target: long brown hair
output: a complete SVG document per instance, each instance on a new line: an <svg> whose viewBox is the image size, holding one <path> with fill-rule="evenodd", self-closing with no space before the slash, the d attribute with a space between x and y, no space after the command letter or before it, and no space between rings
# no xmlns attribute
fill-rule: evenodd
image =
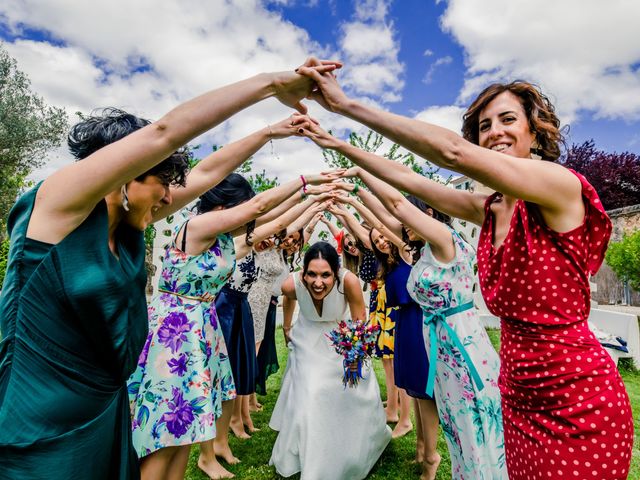
<svg viewBox="0 0 640 480"><path fill-rule="evenodd" d="M394 269L398 266L400 261L402 261L399 250L396 245L389 241L390 249L390 253L386 254L380 251L375 244L372 233L374 229L372 228L369 232L369 237L373 252L378 262L378 279L384 281L385 277Z"/></svg>
<svg viewBox="0 0 640 480"><path fill-rule="evenodd" d="M499 83L493 84L484 89L469 107L463 116L462 134L465 139L475 144L479 144L479 118L480 114L492 100L502 93L507 91L518 97L526 114L530 130L535 136L538 147L533 153L540 155L544 160L555 161L559 158L564 140L560 127L560 122L555 112L555 108L547 96L542 93L538 86L524 81L517 80L507 84Z"/></svg>

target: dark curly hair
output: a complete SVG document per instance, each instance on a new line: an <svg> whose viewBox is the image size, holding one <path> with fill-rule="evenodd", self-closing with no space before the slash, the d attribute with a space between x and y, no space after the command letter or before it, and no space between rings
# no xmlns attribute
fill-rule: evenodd
<svg viewBox="0 0 640 480"><path fill-rule="evenodd" d="M517 80L507 84L499 83L493 84L484 89L469 107L463 116L462 134L465 139L475 144L479 144L479 118L480 114L492 100L502 93L507 91L518 97L526 114L530 130L535 136L538 148L532 151L539 155L545 160L556 161L561 154L561 146L564 146L564 138L560 128L560 121L556 114L554 106L547 96L543 94L538 86L521 80Z"/></svg>
<svg viewBox="0 0 640 480"><path fill-rule="evenodd" d="M289 235L285 236L280 243L288 236L298 233L299 237L297 251L293 252L292 254L288 254L284 248L282 251L283 258L285 262L289 267L289 271L292 272L299 266L301 256L304 245L304 229L300 228L297 232L293 232Z"/></svg>
<svg viewBox="0 0 640 480"><path fill-rule="evenodd" d="M209 212L219 205L225 208L232 208L254 197L255 193L251 185L242 175L235 173L231 173L217 185L200 196L196 208L198 214ZM245 241L247 245L252 246L253 242L249 239L255 227L255 219L247 223Z"/></svg>
<svg viewBox="0 0 640 480"><path fill-rule="evenodd" d="M149 120L141 118L116 108L109 107L93 111L89 117L83 117L81 121L72 127L68 135L67 141L71 154L78 160L84 159L107 145L113 143L150 124ZM158 177L165 185L179 185L184 186L189 168L189 156L187 147L178 150L164 160L136 178L139 182L149 175Z"/></svg>

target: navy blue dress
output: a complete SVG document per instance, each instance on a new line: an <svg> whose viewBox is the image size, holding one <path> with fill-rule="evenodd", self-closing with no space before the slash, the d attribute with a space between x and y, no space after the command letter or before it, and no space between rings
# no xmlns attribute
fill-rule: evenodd
<svg viewBox="0 0 640 480"><path fill-rule="evenodd" d="M423 337L423 316L421 308L410 296L406 287L411 268L412 267L402 260L399 265L385 277L385 284L388 307L399 307L392 313L395 321L394 372L396 386L405 390L411 397L423 399L433 399L426 394L429 365L428 358Z"/></svg>

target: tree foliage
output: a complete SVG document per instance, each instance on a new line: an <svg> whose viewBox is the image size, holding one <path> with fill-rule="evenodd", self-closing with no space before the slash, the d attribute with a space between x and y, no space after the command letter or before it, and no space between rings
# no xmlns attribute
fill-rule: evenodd
<svg viewBox="0 0 640 480"><path fill-rule="evenodd" d="M609 210L632 205L640 204L640 156L629 152L617 153L608 153L596 148L593 140L589 140L580 145L573 144L566 154L561 157L560 161L564 166L571 168L585 176L594 187L598 193L605 209Z"/></svg>
<svg viewBox="0 0 640 480"><path fill-rule="evenodd" d="M636 290L640 290L640 231L637 231L632 234L625 234L623 238L620 242L612 242L609 246L605 256L606 261L619 278L625 281L628 281L632 288Z"/></svg>
<svg viewBox="0 0 640 480"><path fill-rule="evenodd" d="M270 189L279 185L278 177L270 177L263 168L261 172L253 173L253 161L251 157L238 167L235 172L244 176L251 185L256 194Z"/></svg>
<svg viewBox="0 0 640 480"><path fill-rule="evenodd" d="M29 185L26 178L33 170L43 165L48 151L60 145L68 129L67 115L64 109L47 105L43 99L31 90L31 83L27 76L18 69L17 63L0 44L0 170L2 174L0 185L0 238L4 233L5 223L9 210L22 190Z"/></svg>

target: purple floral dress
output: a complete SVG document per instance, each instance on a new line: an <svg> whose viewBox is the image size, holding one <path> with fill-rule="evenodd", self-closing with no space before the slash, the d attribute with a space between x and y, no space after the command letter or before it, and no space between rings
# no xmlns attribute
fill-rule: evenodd
<svg viewBox="0 0 640 480"><path fill-rule="evenodd" d="M216 436L215 421L221 414L221 402L236 397L235 387L226 348L213 302L203 302L196 298L207 292L215 296L233 273L235 265L234 241L230 235L222 234L210 249L199 255L188 255L173 245L167 248L158 293L148 306L149 332L135 372L127 382L132 414L133 443L139 457L144 457L163 447L186 445L210 440Z"/></svg>

